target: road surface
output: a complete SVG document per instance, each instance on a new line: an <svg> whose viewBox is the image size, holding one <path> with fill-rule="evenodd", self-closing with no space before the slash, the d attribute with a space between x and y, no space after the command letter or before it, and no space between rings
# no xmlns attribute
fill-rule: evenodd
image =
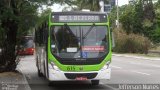
<svg viewBox="0 0 160 90"><path fill-rule="evenodd" d="M72 90L70 89L89 90L87 89L96 90L119 90L120 86L120 85L127 84L135 84L133 85L140 84L155 84L155 85L159 84L159 86L155 89L153 90L159 90L160 88L160 60L150 60L137 58L118 56L113 56L112 59L112 65L111 63L112 72L111 79L109 80L101 80L99 86L91 86L90 82L60 82L54 86L48 86L48 81L44 78L39 78L37 74L37 70L35 62L34 56L26 56L21 58L21 62L19 63L18 67L27 78L27 80L32 90L60 90L65 89Z"/></svg>

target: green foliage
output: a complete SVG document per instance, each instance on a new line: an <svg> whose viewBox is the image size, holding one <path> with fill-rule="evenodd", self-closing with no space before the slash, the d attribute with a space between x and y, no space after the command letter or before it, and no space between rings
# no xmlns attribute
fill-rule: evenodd
<svg viewBox="0 0 160 90"><path fill-rule="evenodd" d="M122 13L120 17L120 22L121 22L124 29L128 34L132 32L133 32L133 25L134 21L133 23L134 19L134 12L135 14L134 10L133 5L128 5L124 6Z"/></svg>
<svg viewBox="0 0 160 90"><path fill-rule="evenodd" d="M0 48L2 47L4 40L4 36L5 38L4 34L4 30L1 26L0 29Z"/></svg>
<svg viewBox="0 0 160 90"><path fill-rule="evenodd" d="M149 39L140 35L131 33L130 34L126 34L126 32L121 29L116 30L118 29L114 30L115 36L115 43L116 45L114 49L112 50L119 53L143 53L147 54L149 49L151 45L151 43Z"/></svg>
<svg viewBox="0 0 160 90"><path fill-rule="evenodd" d="M62 3L64 0L27 0L1 0L0 3L0 48L4 49L3 50L2 54L0 58L0 72L7 71L12 71L16 69L16 65L17 63L15 62L16 56L15 51L16 53L16 47L19 42L19 38L24 35L27 34L28 30L32 30L39 21L38 19L39 19L37 11L37 8L42 7L42 5L51 5L54 3ZM69 2L71 0L65 0L65 2Z"/></svg>
<svg viewBox="0 0 160 90"><path fill-rule="evenodd" d="M99 11L100 10L100 6L99 6L99 0L62 0L62 1L69 1L66 4L68 4L70 6L65 8L65 7L63 11L66 10L66 8L68 8L71 7L72 8L72 10L76 10L76 11L82 10L82 9L88 9L92 11ZM109 0L104 0L104 3L108 4L109 3ZM73 7L74 5L75 7ZM60 0L61 1L61 0Z"/></svg>
<svg viewBox="0 0 160 90"><path fill-rule="evenodd" d="M153 5L152 0L139 0L132 4L126 5L119 7L120 24L121 24L125 32L127 32L127 34L133 33L143 35L146 37L147 37L155 43L159 43L159 37L158 39L159 34L160 20L160 0L154 4ZM112 27L115 27L114 22L115 24L116 16L116 8L113 8L111 14L110 13L111 19Z"/></svg>
<svg viewBox="0 0 160 90"><path fill-rule="evenodd" d="M76 3L80 10L85 9L90 9L92 11L99 11L100 10L99 1L100 0L77 0L77 2Z"/></svg>
<svg viewBox="0 0 160 90"><path fill-rule="evenodd" d="M143 7L142 0L139 0L137 4L135 5L135 9L134 13L135 11L134 15L133 19L134 17L133 21L134 19L133 24L133 33L137 33L142 34L143 32L143 24L142 26L143 18Z"/></svg>
<svg viewBox="0 0 160 90"><path fill-rule="evenodd" d="M159 43L160 41L160 27L158 25L154 31L153 29L151 36L151 40L156 43Z"/></svg>
<svg viewBox="0 0 160 90"><path fill-rule="evenodd" d="M44 21L48 20L48 17L47 16L52 12L50 8L45 9L47 10L42 11L42 12L39 16L38 22L37 22L36 26L38 26L44 22Z"/></svg>

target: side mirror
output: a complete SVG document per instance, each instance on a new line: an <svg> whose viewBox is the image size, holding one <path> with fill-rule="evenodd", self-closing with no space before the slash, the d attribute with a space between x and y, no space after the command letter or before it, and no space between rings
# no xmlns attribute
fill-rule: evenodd
<svg viewBox="0 0 160 90"><path fill-rule="evenodd" d="M115 46L115 40L114 36L113 29L114 28L110 27L111 35L112 47L113 49Z"/></svg>
<svg viewBox="0 0 160 90"><path fill-rule="evenodd" d="M116 47L115 46L115 42L114 33L112 31L111 35L112 33L112 48Z"/></svg>

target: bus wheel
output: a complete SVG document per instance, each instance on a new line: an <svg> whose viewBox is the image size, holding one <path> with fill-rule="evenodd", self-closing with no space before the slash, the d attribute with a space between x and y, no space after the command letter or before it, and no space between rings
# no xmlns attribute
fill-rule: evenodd
<svg viewBox="0 0 160 90"><path fill-rule="evenodd" d="M37 70L38 68L38 75L39 77L43 77L43 75L40 71L38 66Z"/></svg>
<svg viewBox="0 0 160 90"><path fill-rule="evenodd" d="M38 72L38 76L41 77L44 75L40 72L38 62L38 58L36 58L36 64Z"/></svg>
<svg viewBox="0 0 160 90"><path fill-rule="evenodd" d="M99 85L99 80L91 80L92 85Z"/></svg>
<svg viewBox="0 0 160 90"><path fill-rule="evenodd" d="M38 75L39 77L43 77L43 75L38 68Z"/></svg>
<svg viewBox="0 0 160 90"><path fill-rule="evenodd" d="M54 86L54 82L53 81L49 81L48 86Z"/></svg>

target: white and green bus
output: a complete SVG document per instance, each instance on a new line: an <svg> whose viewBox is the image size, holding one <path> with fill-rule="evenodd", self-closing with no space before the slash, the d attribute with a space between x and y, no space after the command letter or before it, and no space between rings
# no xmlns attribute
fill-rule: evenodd
<svg viewBox="0 0 160 90"><path fill-rule="evenodd" d="M38 75L41 76L45 76L48 80L52 82L55 81L64 81L69 80L67 81L84 80L90 80L92 84L93 85L97 85L99 84L99 80L106 79L110 79L111 71L109 65L111 62L111 58L112 54L111 50L112 48L110 28L108 15L106 13L94 12L53 12L48 16L48 20L36 29L35 34L36 50L35 48L36 56L36 62L38 70Z"/></svg>

